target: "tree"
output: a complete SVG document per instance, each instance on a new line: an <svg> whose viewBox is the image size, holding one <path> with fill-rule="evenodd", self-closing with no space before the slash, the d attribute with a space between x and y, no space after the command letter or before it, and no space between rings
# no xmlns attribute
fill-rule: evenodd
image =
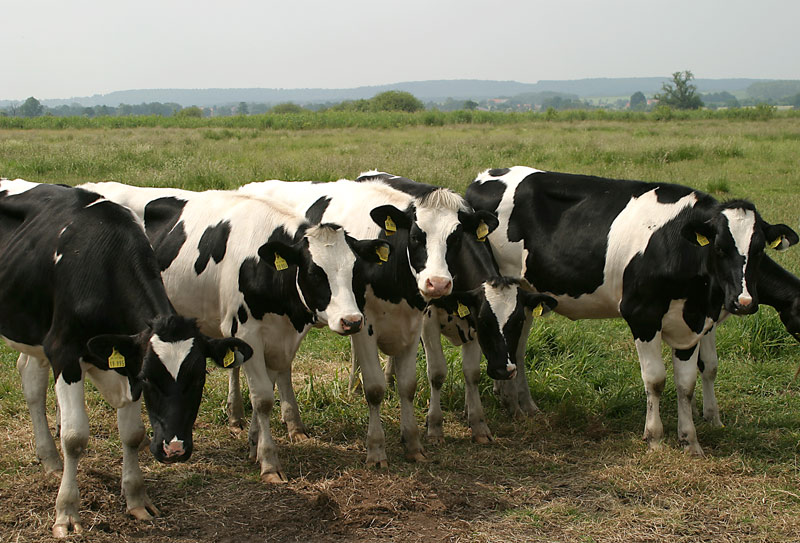
<svg viewBox="0 0 800 543"><path fill-rule="evenodd" d="M662 86L662 93L654 95L661 105L665 105L679 109L697 109L703 106L703 102L697 92L697 87L690 82L694 77L691 71L687 70L683 72L676 72L672 74L672 84L666 82Z"/></svg>
<svg viewBox="0 0 800 543"><path fill-rule="evenodd" d="M270 113L285 114L291 114L300 113L305 110L300 106L291 102L287 102L285 103L277 104L270 109Z"/></svg>
<svg viewBox="0 0 800 543"><path fill-rule="evenodd" d="M199 118L203 116L203 111L199 107L195 106L191 106L182 109L176 113L176 117L184 117Z"/></svg>
<svg viewBox="0 0 800 543"><path fill-rule="evenodd" d="M399 111L412 112L424 109L424 104L412 94L404 91L385 91L374 96L370 101L371 109L375 111Z"/></svg>
<svg viewBox="0 0 800 543"><path fill-rule="evenodd" d="M641 91L638 91L632 95L630 99L630 109L636 111L642 111L646 108L647 104L647 100L645 96Z"/></svg>
<svg viewBox="0 0 800 543"><path fill-rule="evenodd" d="M28 97L19 110L20 115L24 117L37 117L43 115L44 108L40 102L34 97Z"/></svg>
<svg viewBox="0 0 800 543"><path fill-rule="evenodd" d="M238 115L247 115L249 112L247 104L244 102L240 102L236 109Z"/></svg>
<svg viewBox="0 0 800 543"><path fill-rule="evenodd" d="M466 100L464 104L464 109L469 110L476 110L479 105L478 103L472 100Z"/></svg>

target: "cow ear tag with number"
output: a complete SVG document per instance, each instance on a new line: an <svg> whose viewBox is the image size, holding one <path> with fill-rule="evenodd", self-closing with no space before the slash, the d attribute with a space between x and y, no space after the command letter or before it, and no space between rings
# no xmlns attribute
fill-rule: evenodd
<svg viewBox="0 0 800 543"><path fill-rule="evenodd" d="M486 238L489 233L489 229L485 222L481 220L476 230L477 240L480 242L485 242Z"/></svg>
<svg viewBox="0 0 800 543"><path fill-rule="evenodd" d="M539 303L533 310L532 312L535 318L536 317L541 317L543 314L544 309L542 303Z"/></svg>
<svg viewBox="0 0 800 543"><path fill-rule="evenodd" d="M390 236L395 234L397 229L396 225L389 215L388 217L387 215L385 222L385 232L387 236Z"/></svg>
<svg viewBox="0 0 800 543"><path fill-rule="evenodd" d="M459 317L463 318L470 314L470 311L468 307L463 304L462 304L459 300L457 309L457 313Z"/></svg>
<svg viewBox="0 0 800 543"><path fill-rule="evenodd" d="M380 260L379 265L383 265L381 264L388 261L389 252L389 248L385 245L381 245L376 248L376 253Z"/></svg>
<svg viewBox="0 0 800 543"><path fill-rule="evenodd" d="M114 369L125 368L125 357L114 347L111 354L108 359L109 368Z"/></svg>
<svg viewBox="0 0 800 543"><path fill-rule="evenodd" d="M770 243L769 242L769 247L772 249L776 249L781 243L783 239L782 237L778 237L777 239Z"/></svg>
<svg viewBox="0 0 800 543"><path fill-rule="evenodd" d="M701 246L705 246L709 244L710 243L708 239L703 235L699 233L696 233L696 235L697 243Z"/></svg>
<svg viewBox="0 0 800 543"><path fill-rule="evenodd" d="M276 270L280 271L284 270L288 268L288 264L286 260L281 256L277 253L275 253L275 260L274 262Z"/></svg>
<svg viewBox="0 0 800 543"><path fill-rule="evenodd" d="M223 367L227 368L234 364L235 360L235 356L234 351L229 349L223 359Z"/></svg>

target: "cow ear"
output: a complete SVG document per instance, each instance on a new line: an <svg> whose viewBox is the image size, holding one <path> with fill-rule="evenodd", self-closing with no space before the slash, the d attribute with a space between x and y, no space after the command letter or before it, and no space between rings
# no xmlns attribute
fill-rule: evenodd
<svg viewBox="0 0 800 543"><path fill-rule="evenodd" d="M520 290L521 297L523 305L532 312L535 317L537 317L545 315L554 309L557 305L557 301L550 296L528 292L529 291Z"/></svg>
<svg viewBox="0 0 800 543"><path fill-rule="evenodd" d="M388 261L391 254L391 246L385 241L377 239L359 240L347 236L347 240L348 244L357 256L367 262L381 264Z"/></svg>
<svg viewBox="0 0 800 543"><path fill-rule="evenodd" d="M715 238L716 233L712 226L707 221L697 220L686 223L681 230L681 236L694 245L699 247L703 247L713 243Z"/></svg>
<svg viewBox="0 0 800 543"><path fill-rule="evenodd" d="M775 225L767 225L764 231L767 242L767 246L778 251L782 251L798 243L798 234L794 232L791 228L784 224L779 224Z"/></svg>
<svg viewBox="0 0 800 543"><path fill-rule="evenodd" d="M282 271L293 265L299 265L301 260L301 254L299 249L295 246L278 241L270 241L259 247L258 254L260 258L277 271Z"/></svg>
<svg viewBox="0 0 800 543"><path fill-rule="evenodd" d="M93 337L87 343L89 356L84 360L103 370L115 370L131 378L135 378L140 374L144 352L142 346L141 337L135 336L106 334Z"/></svg>
<svg viewBox="0 0 800 543"><path fill-rule="evenodd" d="M453 292L450 297L455 298L456 304L454 312L459 317L464 318L473 313L478 313L483 303L484 298L483 287L478 287L478 288L466 291Z"/></svg>
<svg viewBox="0 0 800 543"><path fill-rule="evenodd" d="M384 233L387 237L393 235L399 229L409 230L411 226L411 220L409 215L392 205L383 205L373 208L370 212L370 216L375 223L382 228Z"/></svg>
<svg viewBox="0 0 800 543"><path fill-rule="evenodd" d="M488 235L498 227L499 223L497 216L490 212L483 210L475 212L469 212L459 211L458 215L459 221L462 225L465 231L475 236L481 242L485 241Z"/></svg>
<svg viewBox="0 0 800 543"><path fill-rule="evenodd" d="M253 354L253 350L248 343L236 338L213 339L207 338L207 346L206 357L211 359L219 366L227 369L231 369L240 366L246 361L251 358Z"/></svg>

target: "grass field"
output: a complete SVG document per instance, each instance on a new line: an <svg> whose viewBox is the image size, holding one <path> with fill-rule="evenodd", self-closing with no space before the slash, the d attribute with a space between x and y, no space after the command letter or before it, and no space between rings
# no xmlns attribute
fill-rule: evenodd
<svg viewBox="0 0 800 543"><path fill-rule="evenodd" d="M140 456L151 496L163 514L152 523L137 523L126 516L119 492L121 451L113 412L95 392L88 394L92 437L79 471L84 525L92 529L76 541L402 541L800 541L800 382L793 381L800 359L800 346L786 334L773 309L764 306L756 316L729 319L718 332L720 363L717 393L725 429L695 421L706 458L689 458L677 444L675 389L668 380L661 408L667 439L663 450L651 453L641 440L646 401L631 336L622 321L570 321L557 316L539 321L529 339L527 359L533 396L544 413L534 420L509 420L491 393L491 382L484 377L481 391L495 442L484 446L472 444L462 414L464 402L458 350L446 347L451 370L443 391L446 443L426 450L431 462L411 465L403 460L396 397L390 392L383 410L390 466L388 473L371 470L363 466L367 415L364 399L347 393L349 341L315 329L306 340L296 361L295 388L312 441L290 444L276 417L273 426L289 484L269 487L260 483L258 465L247 462L247 439L226 429L224 407L227 380L222 370L211 371L196 429L195 452L189 464L164 467L143 452ZM192 189L225 188L269 178L330 181L375 168L462 191L481 169L521 164L552 170L687 184L723 198L745 197L755 202L765 219L800 228L800 118L777 116L761 120L715 118L656 121L651 118L527 121L404 126L288 129L246 124L115 128L110 126L0 128L0 176L69 184L104 180ZM58 480L45 477L35 458L30 425L15 366L16 354L4 346L0 354L0 465L0 541L43 541L49 539ZM422 428L428 395L423 358L419 357L418 421ZM774 257L795 274L800 273L800 248Z"/></svg>

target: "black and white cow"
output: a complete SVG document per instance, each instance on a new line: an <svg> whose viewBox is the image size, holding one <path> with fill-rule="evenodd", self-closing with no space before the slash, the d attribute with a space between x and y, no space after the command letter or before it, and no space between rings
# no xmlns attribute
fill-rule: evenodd
<svg viewBox="0 0 800 543"><path fill-rule="evenodd" d="M308 221L304 216L277 202L230 191L210 191L202 192L130 186L117 183L96 183L85 186L130 209L144 221L145 229L158 257L166 290L178 311L196 318L202 331L210 335L231 335L247 341L253 348L252 360L244 365L254 413L250 429L250 457L260 462L262 480L269 482L285 481L270 428L270 416L274 401L273 383L277 383L281 397L282 416L292 439L302 439L306 436L291 385L291 364L301 341L312 325L327 325L338 334L353 334L362 328L363 316L353 292L353 285L371 264L389 256L389 245L385 242L371 239L357 240L349 237L339 225ZM241 401L231 401L234 413L241 416ZM238 389L238 375L233 378Z"/></svg>
<svg viewBox="0 0 800 543"><path fill-rule="evenodd" d="M248 184L240 188L241 192L292 203L299 209L306 209L319 220L333 221L343 225L350 234L362 240L378 236L390 244L395 255L407 255L367 270L361 283L355 286L357 298L364 302L365 328L351 337L354 361L361 369L365 396L369 406L369 425L367 437L367 464L381 467L388 465L385 447L385 438L380 418L380 405L385 393L386 383L378 356L378 348L391 357L396 375L401 407L401 427L406 459L421 462L425 457L414 414L413 399L416 389L416 358L420 337L423 314L427 301L450 294L453 287L452 265L464 236L476 236L477 229L494 224L491 214L473 211L461 197L448 189L416 183L407 179L378 172L367 172L356 181L343 180L327 183L269 181ZM507 367L508 361L504 359L501 367L489 369L494 378L508 378L515 369Z"/></svg>
<svg viewBox="0 0 800 543"><path fill-rule="evenodd" d="M221 365L239 365L253 352L245 342L237 339L212 340L199 332L195 321L178 316L167 298L154 254L141 228L130 211L88 191L61 186L34 183L18 180L0 180L0 254L4 255L0 273L0 334L11 347L22 352L18 363L35 430L37 453L48 471L58 471L63 468L46 423L45 398L48 382L48 364L52 368L60 413L61 440L64 462L53 530L54 537L66 537L70 529L81 532L77 464L88 443L89 427L84 400L84 380L88 375L109 403L118 410L118 425L123 446L122 491L126 499L128 512L140 520L159 513L148 498L138 463L138 446L146 438L141 418L141 398L143 394L153 432L150 450L160 462L186 461L192 452L192 429L198 410L205 380L207 356Z"/></svg>
<svg viewBox="0 0 800 543"><path fill-rule="evenodd" d="M800 342L800 279L765 255L758 268L757 296L760 304L774 306L788 333ZM718 360L716 349L716 325L699 342L698 367L702 377L703 397L703 418L718 428L722 426L718 405L715 394L714 383L717 374ZM724 311L718 324L729 315Z"/></svg>
<svg viewBox="0 0 800 543"><path fill-rule="evenodd" d="M517 347L526 317L531 314L542 316L557 305L552 297L532 293L520 288L519 280L499 276L486 237L489 233L488 226L482 236L465 236L459 252L454 258L453 267L456 271L453 294L431 301L425 312L422 331L422 339L425 351L430 392L430 399L427 420L427 440L440 443L443 439L443 416L441 408L440 392L447 374L447 364L442 347L440 336L444 335L454 345L461 346L463 371L465 382L465 407L473 441L484 444L492 440L492 435L486 423L478 388L481 352L486 356L490 377L494 368L515 368L525 360L517 361Z"/></svg>
<svg viewBox="0 0 800 543"><path fill-rule="evenodd" d="M691 401L697 374L697 344L725 310L738 315L753 313L758 307L757 273L766 245L782 250L799 241L796 233L786 226L766 224L751 203L742 200L720 203L708 195L680 185L616 180L541 171L520 166L482 172L468 188L465 197L474 208L497 213L500 225L490 236L491 247L502 275L520 275L534 290L554 296L558 302L557 312L572 319L623 317L634 335L648 400L644 438L656 448L664 435L659 413L659 399L665 383L665 369L661 354L661 340L671 346L678 401L678 435L691 453L702 454L692 419ZM534 408L523 372L510 390L512 402L518 400L523 411Z"/></svg>

